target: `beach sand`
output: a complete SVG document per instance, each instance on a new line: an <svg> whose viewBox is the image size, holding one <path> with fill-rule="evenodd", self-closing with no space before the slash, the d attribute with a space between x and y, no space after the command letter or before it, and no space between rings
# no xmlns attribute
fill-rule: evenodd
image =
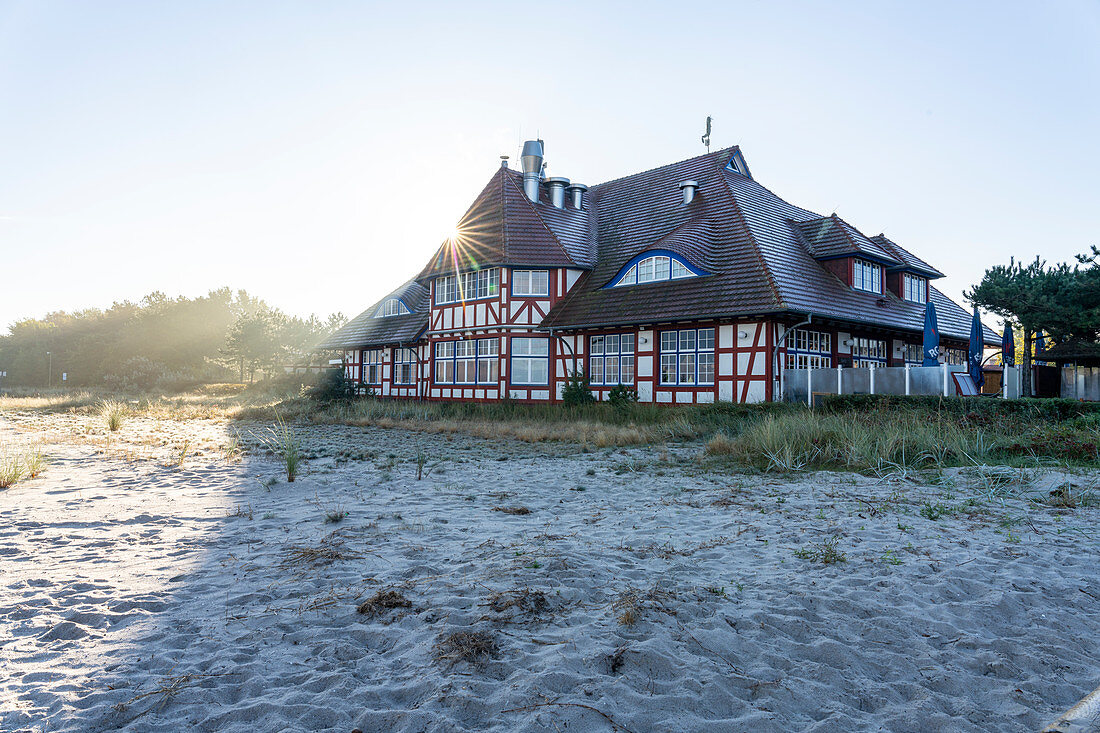
<svg viewBox="0 0 1100 733"><path fill-rule="evenodd" d="M307 461L297 482L287 483L274 459L258 448L266 426L131 419L111 439L86 416L10 413L0 417L0 445L40 444L51 462L43 475L0 492L0 730L7 731L352 731L940 731L1037 730L1100 684L1100 583L1096 508L1049 506L1049 492L1069 481L1086 493L1098 477L1047 470L953 469L936 476L809 473L782 476L733 473L703 462L701 445L602 450L337 426L299 426ZM820 562L831 541L844 561ZM424 476L418 480L417 451L424 455Z"/></svg>

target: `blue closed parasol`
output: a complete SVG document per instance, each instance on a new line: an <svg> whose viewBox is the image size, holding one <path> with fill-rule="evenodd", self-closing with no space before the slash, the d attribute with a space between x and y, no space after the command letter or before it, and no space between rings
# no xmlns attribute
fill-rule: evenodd
<svg viewBox="0 0 1100 733"><path fill-rule="evenodd" d="M937 319L934 305L930 300L926 305L924 328L923 359L922 366L938 366L939 346L939 339Z"/></svg>
<svg viewBox="0 0 1100 733"><path fill-rule="evenodd" d="M974 310L969 342L968 359L969 373L975 385L980 389L984 384L985 380L982 368L983 351L984 347L982 333L982 326L977 306Z"/></svg>

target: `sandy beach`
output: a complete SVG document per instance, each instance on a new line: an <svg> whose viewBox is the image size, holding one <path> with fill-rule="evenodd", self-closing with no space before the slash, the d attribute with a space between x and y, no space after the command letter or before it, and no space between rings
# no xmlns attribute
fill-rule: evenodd
<svg viewBox="0 0 1100 733"><path fill-rule="evenodd" d="M0 731L352 731L990 731L1036 730L1100 684L1100 579L1097 575L1099 508L1053 506L1049 494L1070 483L1076 495L1088 494L1099 477L1054 470L951 469L937 475L755 474L730 472L705 461L701 444L598 450L563 444L537 444L342 426L297 426L307 458L302 476L290 484L259 444L267 426L197 420L187 422L133 418L110 438L87 416L9 413L0 418L0 445L40 444L50 463L44 475L0 492Z"/></svg>

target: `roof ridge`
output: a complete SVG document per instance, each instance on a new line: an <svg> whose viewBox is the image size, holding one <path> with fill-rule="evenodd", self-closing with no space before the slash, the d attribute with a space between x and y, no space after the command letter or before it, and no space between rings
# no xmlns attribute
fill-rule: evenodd
<svg viewBox="0 0 1100 733"><path fill-rule="evenodd" d="M735 145L730 147L694 156L677 161L660 165L630 174L607 180L597 184L592 185L589 189L594 190L606 185L619 182L633 177L638 176L703 158L715 156L733 151L739 151L739 146Z"/></svg>
<svg viewBox="0 0 1100 733"><path fill-rule="evenodd" d="M575 261L558 237L545 221L534 206L534 202L529 199L524 191L517 187L516 190L528 206L531 212L546 231L560 250L566 261L576 265ZM507 219L503 205L503 186L502 189L502 222ZM509 241L505 235L504 241L506 248L509 248ZM516 186L515 181L513 180L511 185Z"/></svg>
<svg viewBox="0 0 1100 733"><path fill-rule="evenodd" d="M757 260L775 300L776 306L782 308L786 307L785 301L763 254L759 244L728 182L724 180L720 171L713 171L715 175L719 176L721 187L726 191L734 210L736 216L746 231L752 249L756 256Z"/></svg>
<svg viewBox="0 0 1100 733"><path fill-rule="evenodd" d="M553 314L556 322L557 314L561 313L572 300L577 297L585 289L582 286L587 284L587 279L593 276L594 270L587 270L577 280L572 287L568 289L563 297L554 304L539 325L552 328L554 324L547 322Z"/></svg>

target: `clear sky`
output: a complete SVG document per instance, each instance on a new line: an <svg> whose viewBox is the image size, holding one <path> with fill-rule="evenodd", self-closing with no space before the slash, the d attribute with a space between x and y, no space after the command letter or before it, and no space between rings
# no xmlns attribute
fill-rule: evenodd
<svg viewBox="0 0 1100 733"><path fill-rule="evenodd" d="M194 296L223 285L247 290L294 314L357 313L421 268L498 166L500 153L517 157L522 140L542 134L551 174L591 184L699 154L704 118L714 116L714 146L740 144L755 178L791 202L824 214L834 211L868 234L883 232L949 274L939 285L955 298L991 265L1016 258L1066 260L1100 241L1100 2L568 2L524 3L214 2L0 1L0 329L18 318L139 298L151 290Z"/></svg>

